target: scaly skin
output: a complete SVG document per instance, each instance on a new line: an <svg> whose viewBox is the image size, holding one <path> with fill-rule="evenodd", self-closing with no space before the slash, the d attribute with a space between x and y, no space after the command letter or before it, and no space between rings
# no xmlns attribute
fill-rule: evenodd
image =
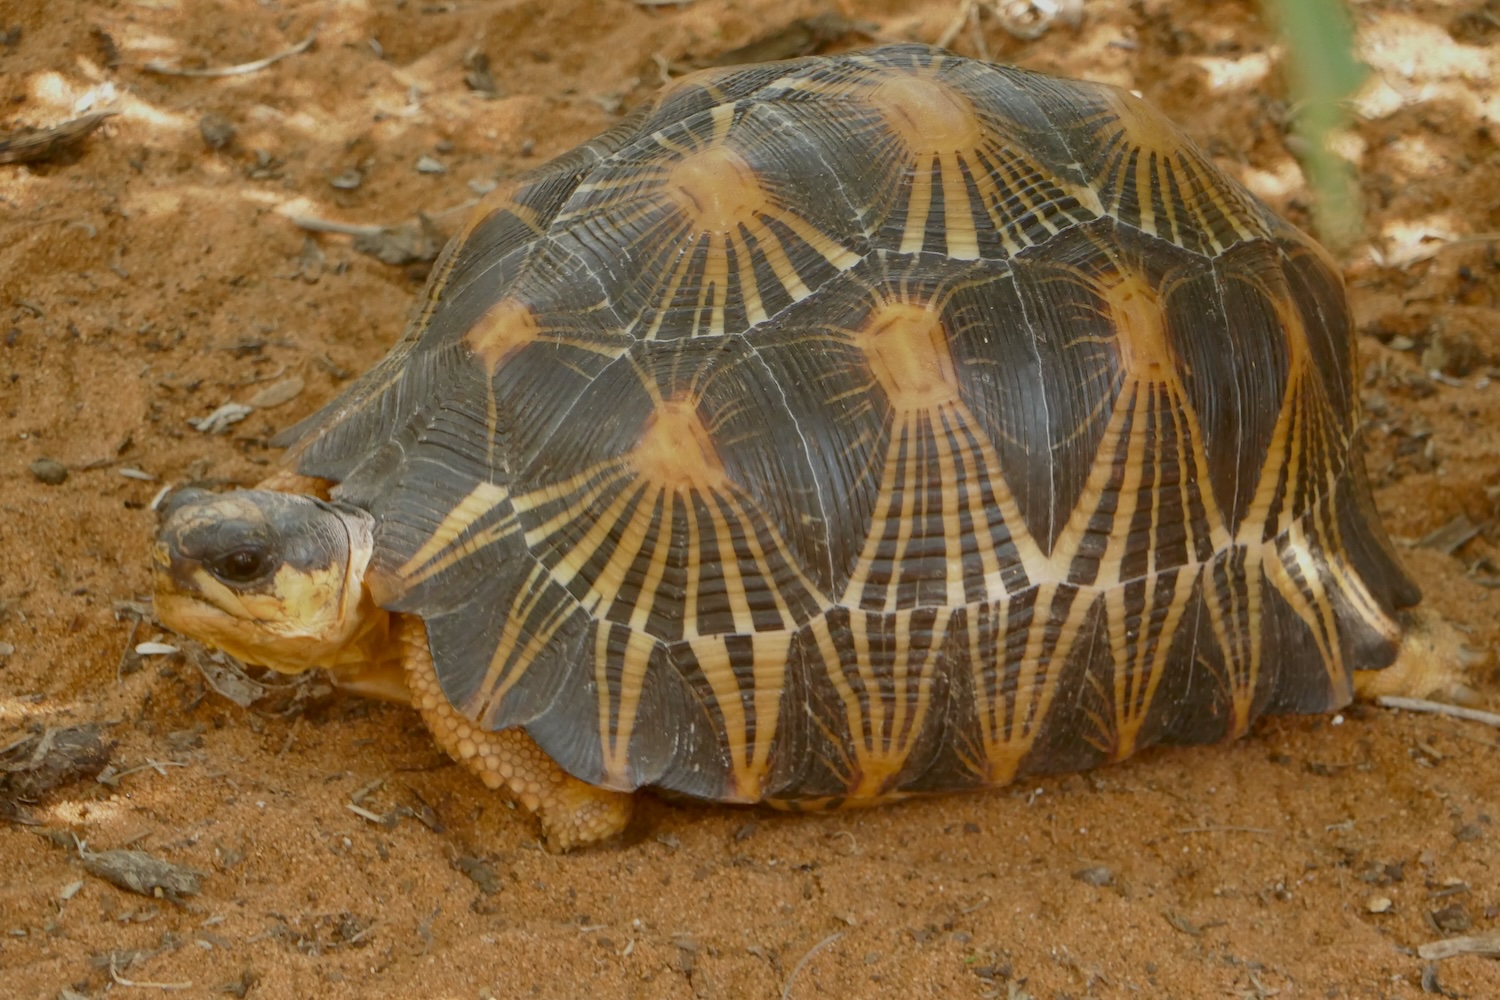
<svg viewBox="0 0 1500 1000"><path fill-rule="evenodd" d="M395 615L391 632L393 643L399 646L413 705L417 708L438 745L491 789L506 789L519 803L539 816L546 845L553 851L565 851L612 837L622 831L630 818L632 795L594 787L566 773L522 730L483 731L454 709L442 692L430 652L425 625L415 616Z"/></svg>

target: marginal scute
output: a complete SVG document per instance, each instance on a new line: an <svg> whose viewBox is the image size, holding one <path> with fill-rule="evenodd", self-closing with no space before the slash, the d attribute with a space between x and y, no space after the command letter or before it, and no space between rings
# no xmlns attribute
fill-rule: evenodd
<svg viewBox="0 0 1500 1000"><path fill-rule="evenodd" d="M541 336L541 328L535 312L523 302L508 297L500 300L486 312L484 316L465 333L464 342L482 362L492 376L509 360Z"/></svg>

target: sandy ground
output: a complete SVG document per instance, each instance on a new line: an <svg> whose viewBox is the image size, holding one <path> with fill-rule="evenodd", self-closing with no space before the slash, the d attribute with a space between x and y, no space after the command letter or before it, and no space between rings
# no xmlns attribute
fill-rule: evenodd
<svg viewBox="0 0 1500 1000"><path fill-rule="evenodd" d="M133 655L133 644L168 638L139 610L147 592L152 499L166 483L253 483L278 459L267 437L340 390L395 338L427 265L382 263L342 235L305 233L294 215L361 226L412 223L419 211L449 230L477 191L601 131L674 69L708 61L811 15L838 13L885 39L937 40L959 2L711 0L664 7L617 0L212 0L2 0L0 13L0 131L53 124L101 104L121 111L74 150L42 164L0 166L0 747L46 728L95 723L112 749L104 779L71 783L0 823L0 997L208 995L355 997L1416 997L1500 997L1500 962L1470 955L1427 963L1415 948L1451 936L1500 932L1500 734L1481 725L1358 706L1336 718L1273 719L1233 746L1146 754L1120 767L1000 791L868 811L799 817L651 803L633 841L562 858L539 850L533 825L436 753L413 712L297 688L239 707L183 655ZM1360 170L1367 212L1363 236L1340 252L1356 304L1378 501L1433 609L1459 623L1482 650L1500 634L1500 385L1500 2L1365 0L1352 4L1370 79L1339 148ZM1250 1L1087 0L1083 22L1021 41L989 17L953 41L958 50L1135 87L1180 121L1225 167L1303 225L1310 199L1292 152L1278 49ZM128 847L201 872L197 894L131 895L86 869L73 835L95 853ZM149 66L230 67L287 50L316 31L314 45L255 71L225 76L163 75ZM231 402L257 404L245 419L210 434L188 424Z"/></svg>

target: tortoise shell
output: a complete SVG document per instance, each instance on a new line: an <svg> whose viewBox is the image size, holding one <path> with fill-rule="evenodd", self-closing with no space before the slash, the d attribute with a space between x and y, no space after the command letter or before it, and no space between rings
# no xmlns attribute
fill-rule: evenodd
<svg viewBox="0 0 1500 1000"><path fill-rule="evenodd" d="M1027 774L1094 767L1151 744L1193 744L1237 736L1263 713L1329 711L1351 697L1351 671L1388 664L1400 635L1394 612L1418 600L1373 512L1360 446L1352 328L1339 272L1315 242L1274 216L1145 103L1113 87L1055 79L914 45L685 76L604 135L491 193L443 255L408 332L390 356L341 398L288 433L299 472L339 482L334 495L376 517L372 589L382 606L424 618L442 688L456 709L490 730L521 726L570 774L613 790L653 786L704 799L816 806L1004 783Z"/></svg>

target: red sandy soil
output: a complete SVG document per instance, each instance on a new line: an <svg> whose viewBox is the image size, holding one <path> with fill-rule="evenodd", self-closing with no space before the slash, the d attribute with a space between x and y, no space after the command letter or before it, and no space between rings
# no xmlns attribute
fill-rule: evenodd
<svg viewBox="0 0 1500 1000"><path fill-rule="evenodd" d="M1444 937L1500 932L1500 734L1479 724L1358 706L1336 718L1275 718L1232 746L1147 753L1119 767L977 795L811 817L651 803L635 840L564 857L540 851L534 825L437 753L412 711L345 698L268 698L245 709L212 690L189 659L128 653L134 643L171 637L129 612L149 591L150 502L163 485L198 479L251 484L278 458L267 437L336 393L395 339L427 265L390 265L355 250L347 235L304 233L296 214L367 226L412 223L418 210L449 231L479 187L539 163L606 127L673 70L711 60L808 16L832 13L870 27L825 44L937 39L959 12L958 0L815 2L715 0L656 7L622 0L347 0L338 4L292 0L7 0L0 4L0 131L55 124L94 104L121 110L73 151L46 163L0 167L0 747L38 728L97 723L113 746L111 783L80 781L25 809L33 823L0 823L0 997L163 994L277 997L1419 997L1500 997L1500 962L1470 955L1428 963L1414 949ZM1500 2L1369 0L1352 4L1362 58L1374 69L1339 145L1362 179L1366 228L1340 253L1356 306L1377 501L1433 609L1465 628L1475 649L1494 647L1500 619L1500 386L1500 150ZM1311 225L1280 70L1283 52L1251 1L1087 0L1082 21L1022 41L989 17L954 38L958 51L1130 86L1165 108L1227 169L1300 224ZM201 893L176 900L131 895L86 872L67 830L96 851L129 847L202 872ZM316 30L314 46L254 72L220 77L161 75L146 65L228 66L284 51ZM288 399L212 435L187 422L273 388ZM471 88L472 50L488 56L494 94ZM48 486L29 467L45 456L70 473Z"/></svg>

